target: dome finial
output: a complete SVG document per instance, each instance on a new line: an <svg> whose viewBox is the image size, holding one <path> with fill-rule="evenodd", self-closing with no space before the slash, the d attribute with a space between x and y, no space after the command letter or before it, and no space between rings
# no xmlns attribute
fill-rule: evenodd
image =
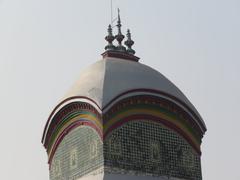
<svg viewBox="0 0 240 180"><path fill-rule="evenodd" d="M102 53L103 58L110 57L118 58L138 62L140 58L134 55L135 53L135 52L132 48L132 44L133 46L134 42L131 38L131 34L129 29L127 32L127 39L123 44L123 41L125 37L122 33L121 30L121 25L122 27L120 15L120 11L118 8L118 14L117 18L112 21L111 23L116 22L114 21L117 20L117 24L116 25L117 29L117 33L115 36L112 31L112 27L113 28L112 24L109 25L108 28L108 34L105 38L105 39L108 43L105 47L105 51L106 52ZM113 43L116 38L117 44L118 45L114 45L114 43ZM127 48L125 46L126 44Z"/></svg>
<svg viewBox="0 0 240 180"><path fill-rule="evenodd" d="M131 34L129 28L127 31L127 40L125 41L125 45L128 47L127 52L128 53L134 55L135 53L135 52L132 48L132 44L133 46L134 42L131 38Z"/></svg>
<svg viewBox="0 0 240 180"><path fill-rule="evenodd" d="M111 50L115 50L116 47L112 44L114 43L112 43L115 38L112 33L112 28L110 24L109 23L108 30L108 34L105 38L105 40L109 43L107 44L109 45L105 46L105 50L107 51Z"/></svg>
<svg viewBox="0 0 240 180"><path fill-rule="evenodd" d="M118 22L117 20L118 33L122 34L121 33L121 22L120 13L120 9L118 7Z"/></svg>
<svg viewBox="0 0 240 180"><path fill-rule="evenodd" d="M121 23L120 14L120 10L118 7L118 18L117 25L116 25L118 29L118 33L115 37L115 38L118 42L117 50L125 52L126 50L126 49L122 44L122 42L125 36L123 35L121 31L121 25L122 27Z"/></svg>

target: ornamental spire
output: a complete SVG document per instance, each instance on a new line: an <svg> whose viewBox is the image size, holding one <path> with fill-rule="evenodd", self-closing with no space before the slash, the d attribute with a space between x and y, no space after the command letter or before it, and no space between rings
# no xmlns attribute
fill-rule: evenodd
<svg viewBox="0 0 240 180"><path fill-rule="evenodd" d="M117 50L125 52L123 51L126 51L126 49L122 44L122 42L125 36L123 35L121 31L121 28L122 24L121 26L120 11L118 7L118 18L117 25L116 25L118 29L118 33L115 37L115 38L118 42Z"/></svg>
<svg viewBox="0 0 240 180"><path fill-rule="evenodd" d="M112 33L112 28L110 24L109 23L108 30L108 34L105 38L106 41L108 41L108 45L106 46L105 47L106 52L107 51L111 50L115 50L116 47L112 44L112 43L115 38Z"/></svg>
<svg viewBox="0 0 240 180"><path fill-rule="evenodd" d="M135 53L135 52L132 48L132 44L133 46L134 42L131 38L131 34L129 28L127 31L127 40L125 41L125 45L128 47L127 52L128 53L134 55Z"/></svg>
<svg viewBox="0 0 240 180"><path fill-rule="evenodd" d="M122 25L121 22L120 14L120 10L118 8L118 13L117 22L116 26L113 26L113 27L117 27L117 36L116 34L114 37L113 32L111 23L108 27L108 34L105 38L105 39L108 43L105 47L105 52L102 54L103 58L108 57L113 57L122 59L127 60L138 62L139 58L133 54L135 54L135 52L132 48L134 42L131 38L131 34L129 28L127 31L127 35L126 33L127 39L124 43L126 46L126 47L123 45L123 41L125 37L122 33L121 30ZM114 45L114 41L116 38L117 44L118 45ZM110 22L113 23L114 21Z"/></svg>

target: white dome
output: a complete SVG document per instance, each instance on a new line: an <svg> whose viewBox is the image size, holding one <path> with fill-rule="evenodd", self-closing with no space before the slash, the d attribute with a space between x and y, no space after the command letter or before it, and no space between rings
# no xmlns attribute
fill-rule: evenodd
<svg viewBox="0 0 240 180"><path fill-rule="evenodd" d="M149 89L153 90L160 91L176 98L187 105L195 114L202 123L205 127L205 125L201 117L195 108L186 97L176 86L160 73L150 67L140 63L128 60L120 59L111 57L107 57L93 64L82 72L78 80L66 95L64 99L77 96L82 96L87 97L91 99L96 102L101 109L105 107L109 102L120 94L129 91L136 89Z"/></svg>

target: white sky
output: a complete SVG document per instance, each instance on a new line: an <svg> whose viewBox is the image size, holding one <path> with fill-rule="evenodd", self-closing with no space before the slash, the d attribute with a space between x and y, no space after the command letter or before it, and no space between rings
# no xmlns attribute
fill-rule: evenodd
<svg viewBox="0 0 240 180"><path fill-rule="evenodd" d="M104 37L110 20L110 4L108 0L0 0L0 104L1 125L0 130L0 179L9 180L48 180L48 169L46 152L40 142L43 129L48 116L59 100L76 79L81 70L99 59L105 45ZM114 10L120 6L124 33L128 27L132 30L133 38L136 43L134 47L142 62L156 69L162 73L178 86L186 95L199 111L206 123L208 130L203 140L202 150L203 154L202 158L203 180L239 180L240 144L239 118L240 84L240 0L118 0L114 0Z"/></svg>

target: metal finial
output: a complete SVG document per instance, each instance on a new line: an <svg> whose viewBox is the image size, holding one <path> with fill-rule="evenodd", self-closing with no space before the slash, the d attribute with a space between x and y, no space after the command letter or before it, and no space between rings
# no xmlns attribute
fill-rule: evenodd
<svg viewBox="0 0 240 180"><path fill-rule="evenodd" d="M132 47L134 43L134 42L131 38L131 34L129 28L127 31L127 40L125 41L125 45L129 48L125 51L127 51L127 53L134 55L135 53L135 52L132 48Z"/></svg>
<svg viewBox="0 0 240 180"><path fill-rule="evenodd" d="M121 33L121 28L122 24L121 26L120 11L118 7L118 18L117 25L116 25L118 29L118 33L115 37L115 38L118 42L117 50L122 51L124 51L125 53L126 49L123 45L122 47L122 42L125 36Z"/></svg>
<svg viewBox="0 0 240 180"><path fill-rule="evenodd" d="M118 7L118 18L117 25L118 29L120 32L121 34L121 22L120 13L120 9Z"/></svg>
<svg viewBox="0 0 240 180"><path fill-rule="evenodd" d="M116 47L112 44L114 43L112 43L115 38L112 33L112 28L110 24L109 23L108 30L108 34L105 38L105 40L109 43L107 44L109 45L105 46L105 50L107 51L111 50L115 50Z"/></svg>

